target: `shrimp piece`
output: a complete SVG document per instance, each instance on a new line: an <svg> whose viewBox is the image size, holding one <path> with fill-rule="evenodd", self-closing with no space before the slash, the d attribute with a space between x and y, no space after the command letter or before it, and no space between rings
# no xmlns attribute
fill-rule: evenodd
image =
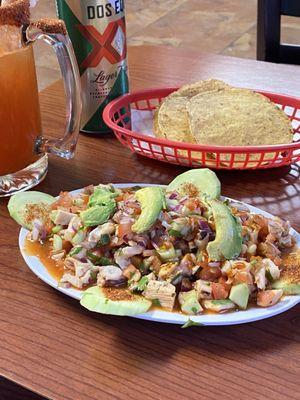
<svg viewBox="0 0 300 400"><path fill-rule="evenodd" d="M281 298L283 294L283 290L281 289L277 289L279 290L268 290L260 292L257 295L257 305L263 307L267 307L275 305L280 299Z"/></svg>
<svg viewBox="0 0 300 400"><path fill-rule="evenodd" d="M136 245L134 246L130 246L118 249L114 254L114 258L116 262L121 268L121 269L125 269L130 263L130 258L136 255L140 254L144 251L144 247Z"/></svg>
<svg viewBox="0 0 300 400"><path fill-rule="evenodd" d="M266 241L267 242L259 243L258 248L258 254L264 256L273 260L280 257L281 253L280 251L273 243Z"/></svg>
<svg viewBox="0 0 300 400"><path fill-rule="evenodd" d="M268 271L271 277L271 279L275 280L279 279L280 275L280 271L277 265L271 260L266 258L262 260L262 264L266 267L266 271Z"/></svg>
<svg viewBox="0 0 300 400"><path fill-rule="evenodd" d="M260 228L259 235L261 238L265 238L268 234L269 232L268 221L269 223L268 219L261 215L257 214L255 214L252 219L252 223L253 222Z"/></svg>
<svg viewBox="0 0 300 400"><path fill-rule="evenodd" d="M243 283L247 283L248 285L252 285L253 283L253 279L251 273L247 271L238 271L234 276L233 280L235 284Z"/></svg>
<svg viewBox="0 0 300 400"><path fill-rule="evenodd" d="M254 275L255 281L256 284L259 289L264 290L266 286L267 282L266 276L266 268L263 266L262 266L256 270Z"/></svg>

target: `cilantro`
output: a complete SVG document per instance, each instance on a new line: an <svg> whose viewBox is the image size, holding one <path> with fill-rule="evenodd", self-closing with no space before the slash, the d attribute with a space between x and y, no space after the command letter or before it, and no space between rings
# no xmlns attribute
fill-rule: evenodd
<svg viewBox="0 0 300 400"><path fill-rule="evenodd" d="M97 279L97 272L95 271L91 271L90 278L93 282L94 281Z"/></svg>
<svg viewBox="0 0 300 400"><path fill-rule="evenodd" d="M151 263L148 263L150 262L146 259L144 259L138 267L139 269L142 273L146 273L147 272L149 268Z"/></svg>
<svg viewBox="0 0 300 400"><path fill-rule="evenodd" d="M181 231L180 233L178 230L174 229L170 229L168 233L169 233L170 236L178 237L178 238L182 237Z"/></svg>
<svg viewBox="0 0 300 400"><path fill-rule="evenodd" d="M127 283L128 283L128 287L129 286L135 282L133 278L134 278L135 272L130 272L130 276Z"/></svg>
<svg viewBox="0 0 300 400"><path fill-rule="evenodd" d="M194 321L189 318L188 319L181 327L181 328L186 329L184 328L188 328L192 326L205 326L204 324L200 323Z"/></svg>
<svg viewBox="0 0 300 400"><path fill-rule="evenodd" d="M148 277L147 276L143 276L138 282L136 288L136 290L141 291L145 290L146 287L149 281Z"/></svg>
<svg viewBox="0 0 300 400"><path fill-rule="evenodd" d="M269 270L266 270L266 271L265 275L268 281L272 283L274 279L273 278Z"/></svg>
<svg viewBox="0 0 300 400"><path fill-rule="evenodd" d="M231 200L227 199L226 200L225 199L223 203L228 206L230 205L230 201Z"/></svg>
<svg viewBox="0 0 300 400"><path fill-rule="evenodd" d="M100 236L100 240L98 242L99 245L108 245L110 242L110 236L107 234L103 234Z"/></svg>
<svg viewBox="0 0 300 400"><path fill-rule="evenodd" d="M159 299L153 299L152 302L153 305L156 306L161 307L161 303L160 303Z"/></svg>
<svg viewBox="0 0 300 400"><path fill-rule="evenodd" d="M197 314L198 311L196 307L192 307L191 309L194 314Z"/></svg>
<svg viewBox="0 0 300 400"><path fill-rule="evenodd" d="M82 247L75 247L69 252L69 256L71 256L71 257L77 254L79 254L82 249Z"/></svg>
<svg viewBox="0 0 300 400"><path fill-rule="evenodd" d="M52 229L52 233L56 234L56 233L60 232L63 228L62 226L58 225L56 227L55 225Z"/></svg>
<svg viewBox="0 0 300 400"><path fill-rule="evenodd" d="M87 258L95 265L105 266L106 265L116 265L116 263L112 260L106 257L98 256L89 251L87 253Z"/></svg>

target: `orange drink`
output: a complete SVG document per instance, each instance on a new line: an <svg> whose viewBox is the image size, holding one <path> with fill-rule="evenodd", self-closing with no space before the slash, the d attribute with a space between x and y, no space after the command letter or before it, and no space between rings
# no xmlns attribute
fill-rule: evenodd
<svg viewBox="0 0 300 400"><path fill-rule="evenodd" d="M1 139L0 154L0 175L4 175L21 170L36 161L37 159L34 149L36 138L41 135L41 122L38 95L36 75L32 45L30 45L10 52L0 54L0 135Z"/></svg>
<svg viewBox="0 0 300 400"><path fill-rule="evenodd" d="M9 196L20 191L27 190L38 184L46 175L48 168L48 153L67 159L73 158L78 136L82 105L81 100L79 72L72 46L63 21L44 18L30 22L30 0L0 0L0 136L1 140L0 151L0 197ZM44 41L52 47L56 53L61 69L66 96L66 124L62 137L58 139L44 137L42 131L38 93L35 65L32 44L36 41Z"/></svg>

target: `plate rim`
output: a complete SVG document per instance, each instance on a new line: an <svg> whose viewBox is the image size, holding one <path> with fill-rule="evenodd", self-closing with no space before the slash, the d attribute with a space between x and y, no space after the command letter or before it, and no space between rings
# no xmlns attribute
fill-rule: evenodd
<svg viewBox="0 0 300 400"><path fill-rule="evenodd" d="M241 324L253 322L273 317L286 311L300 303L300 295L290 295L284 297L280 302L273 306L266 308L252 307L244 311L242 310L220 314L207 314L196 316L191 316L174 312L170 312L162 310L154 310L134 316L134 318L155 322L174 324L183 324L190 320L206 326L220 326ZM83 292L74 288L67 288L59 287L57 282L49 273L44 265L36 256L28 255L24 248L25 239L29 231L21 226L19 233L18 243L21 254L28 268L40 279L45 283L53 288L66 295L79 301ZM227 199L231 202L237 203L248 206L251 211L270 217L275 216L261 209L241 201L225 196L221 196L222 199ZM141 183L114 183L113 185L118 188L123 188L135 186L142 186L140 187L153 186L166 187L166 185L161 185ZM296 238L298 245L300 245L300 235L295 229L291 228L292 235ZM70 191L71 194L79 193L83 188Z"/></svg>

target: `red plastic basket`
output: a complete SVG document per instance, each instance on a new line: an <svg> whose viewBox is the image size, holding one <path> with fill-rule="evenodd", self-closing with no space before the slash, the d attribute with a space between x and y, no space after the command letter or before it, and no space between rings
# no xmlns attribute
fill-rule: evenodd
<svg viewBox="0 0 300 400"><path fill-rule="evenodd" d="M132 151L144 156L157 160L189 167L195 167L204 166L216 169L264 169L284 166L300 161L300 99L288 96L257 90L279 106L288 115L291 120L294 131L294 139L293 143L277 145L251 146L219 146L192 144L166 140L136 132L131 129L131 110L148 111L155 109L162 99L179 88L166 88L145 90L121 96L108 104L105 109L103 115L104 121L113 131L121 143Z"/></svg>

